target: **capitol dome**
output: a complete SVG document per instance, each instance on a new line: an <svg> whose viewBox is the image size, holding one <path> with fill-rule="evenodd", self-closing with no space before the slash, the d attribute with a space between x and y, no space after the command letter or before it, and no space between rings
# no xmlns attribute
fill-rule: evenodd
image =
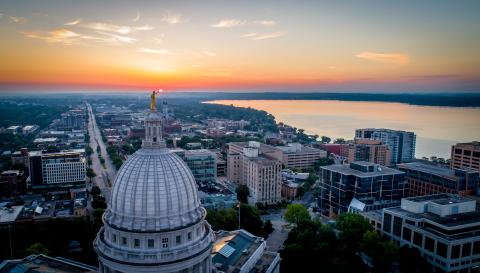
<svg viewBox="0 0 480 273"><path fill-rule="evenodd" d="M145 117L145 137L142 148L129 157L119 170L113 184L112 193L106 210L103 216L104 226L100 230L94 242L94 248L98 255L100 272L188 272L211 273L211 260L210 255L214 237L210 226L205 219L206 211L200 204L195 180L189 168L183 160L166 148L162 133L162 116L155 111L155 93L152 93L151 112Z"/></svg>
<svg viewBox="0 0 480 273"><path fill-rule="evenodd" d="M183 160L175 154L164 148L141 149L128 158L121 168L116 177L113 185L111 205L105 216L105 220L111 225L128 230L155 231L174 229L188 225L201 219L203 211L200 206L195 180L190 170Z"/></svg>

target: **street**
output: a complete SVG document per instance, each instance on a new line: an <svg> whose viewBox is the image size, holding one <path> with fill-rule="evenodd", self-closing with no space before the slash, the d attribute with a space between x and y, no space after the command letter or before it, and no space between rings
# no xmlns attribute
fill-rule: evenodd
<svg viewBox="0 0 480 273"><path fill-rule="evenodd" d="M106 148L101 136L100 130L95 120L91 105L87 103L87 105L89 116L88 130L90 137L90 146L93 150L91 157L92 163L91 167L97 175L97 176L93 178L93 182L99 187L107 203L109 202L111 194L111 186L108 182L113 183L116 174L116 170L112 163L106 150ZM105 169L100 162L97 151L97 147L100 147L101 154L105 161Z"/></svg>

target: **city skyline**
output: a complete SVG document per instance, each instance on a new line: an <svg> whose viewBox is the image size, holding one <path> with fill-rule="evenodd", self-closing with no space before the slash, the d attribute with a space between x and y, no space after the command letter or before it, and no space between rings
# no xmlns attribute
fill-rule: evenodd
<svg viewBox="0 0 480 273"><path fill-rule="evenodd" d="M117 91L133 91L160 87L172 91L250 91L329 92L480 92L480 58L476 51L480 44L479 26L479 3L475 1L448 2L438 1L388 3L376 1L332 3L323 1L283 2L175 2L81 2L26 1L1 3L0 12L0 29L4 43L0 44L0 91L84 91L88 90Z"/></svg>

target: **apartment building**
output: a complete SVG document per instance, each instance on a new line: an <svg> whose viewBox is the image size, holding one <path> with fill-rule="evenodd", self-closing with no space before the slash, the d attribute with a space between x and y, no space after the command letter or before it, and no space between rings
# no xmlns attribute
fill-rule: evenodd
<svg viewBox="0 0 480 273"><path fill-rule="evenodd" d="M480 142L476 141L466 143L458 143L452 146L451 151L451 168L471 168L476 170L480 170Z"/></svg>

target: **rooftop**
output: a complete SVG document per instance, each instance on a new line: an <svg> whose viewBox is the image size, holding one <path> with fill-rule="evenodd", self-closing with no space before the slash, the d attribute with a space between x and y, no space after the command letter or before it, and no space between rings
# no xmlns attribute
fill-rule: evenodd
<svg viewBox="0 0 480 273"><path fill-rule="evenodd" d="M22 211L24 207L22 206L14 206L10 208L4 207L0 208L0 225L9 224L14 222L18 217Z"/></svg>
<svg viewBox="0 0 480 273"><path fill-rule="evenodd" d="M212 262L214 266L218 263L218 269L227 273L239 272L240 268L244 265L255 251L264 243L264 239L253 235L244 230L237 230L233 231L221 231L217 232L216 237L212 251Z"/></svg>
<svg viewBox="0 0 480 273"><path fill-rule="evenodd" d="M455 178L455 171L452 169L431 164L427 163L417 162L412 162L410 163L403 163L398 165L398 168L404 168L412 170L418 171L435 175L450 178ZM477 172L479 171L471 170L465 170L468 172Z"/></svg>
<svg viewBox="0 0 480 273"><path fill-rule="evenodd" d="M441 194L437 194L433 195L421 196L405 198L405 200L411 201L414 202L433 202L439 204L448 204L459 203L470 202L473 200L472 199L465 197L457 195L453 195L445 193Z"/></svg>
<svg viewBox="0 0 480 273"><path fill-rule="evenodd" d="M31 255L23 259L17 260L9 260L3 261L0 265L0 273L18 273L27 272L38 273L42 272L57 273L75 273L94 272L98 272L98 268L60 257L54 258L41 254L39 255Z"/></svg>
<svg viewBox="0 0 480 273"><path fill-rule="evenodd" d="M377 165L369 162L359 161L354 162L361 166L379 166L375 171L367 172L363 172L352 168L348 165L339 164L320 167L323 169L340 173L346 175L351 175L359 177L372 177L384 175L395 175L404 174L404 172L395 169Z"/></svg>
<svg viewBox="0 0 480 273"><path fill-rule="evenodd" d="M480 142L478 141L471 141L473 142L462 143L458 143L454 146L458 148L460 147L465 148L472 148L476 150L480 150Z"/></svg>

